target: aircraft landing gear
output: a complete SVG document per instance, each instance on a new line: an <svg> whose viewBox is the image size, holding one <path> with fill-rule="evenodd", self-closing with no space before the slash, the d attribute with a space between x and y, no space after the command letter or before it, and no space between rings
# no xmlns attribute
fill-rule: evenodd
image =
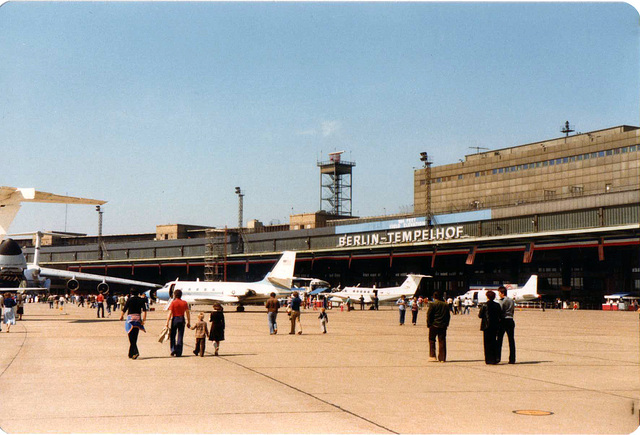
<svg viewBox="0 0 640 435"><path fill-rule="evenodd" d="M241 304L240 304L236 307L236 311L239 312L243 312L245 311L245 307Z"/></svg>

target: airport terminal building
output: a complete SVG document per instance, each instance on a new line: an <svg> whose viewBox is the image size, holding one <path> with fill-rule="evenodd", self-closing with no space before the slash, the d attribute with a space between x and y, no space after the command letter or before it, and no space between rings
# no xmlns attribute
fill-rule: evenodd
<svg viewBox="0 0 640 435"><path fill-rule="evenodd" d="M155 233L104 236L100 244L96 236L49 237L41 253L42 265L162 283L175 279L223 279L239 281L262 279L283 250L297 250L296 275L321 278L335 285L389 286L401 283L406 273L425 273L435 278L423 282L420 291L426 295L437 289L451 295L461 294L474 284L524 283L531 274L539 274L539 292L554 298L580 301L583 307L599 307L606 293L640 292L640 127L622 126L464 156L458 163L414 170L414 214L358 218L321 212L292 215L289 225L267 226L251 220L246 228L225 229L184 225L158 225ZM30 241L23 242L29 258L33 252Z"/></svg>

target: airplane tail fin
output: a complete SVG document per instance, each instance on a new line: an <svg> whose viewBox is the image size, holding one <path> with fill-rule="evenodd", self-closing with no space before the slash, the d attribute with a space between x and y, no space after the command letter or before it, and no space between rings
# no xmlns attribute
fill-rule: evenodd
<svg viewBox="0 0 640 435"><path fill-rule="evenodd" d="M522 298L529 299L536 299L540 297L537 291L538 287L538 276L534 274L529 279L523 287L519 289L518 294L519 292Z"/></svg>
<svg viewBox="0 0 640 435"><path fill-rule="evenodd" d="M296 251L284 251L281 257L271 271L265 276L265 280L274 285L290 289L292 285L295 263L296 255Z"/></svg>
<svg viewBox="0 0 640 435"><path fill-rule="evenodd" d="M0 242L7 233L9 227L20 208L22 202L66 203L69 204L80 204L103 205L106 201L58 195L45 192L37 191L32 188L20 188L0 186Z"/></svg>
<svg viewBox="0 0 640 435"><path fill-rule="evenodd" d="M406 279L404 283L400 287L402 294L409 295L413 295L417 290L422 278L427 277L426 275L413 274L409 274Z"/></svg>

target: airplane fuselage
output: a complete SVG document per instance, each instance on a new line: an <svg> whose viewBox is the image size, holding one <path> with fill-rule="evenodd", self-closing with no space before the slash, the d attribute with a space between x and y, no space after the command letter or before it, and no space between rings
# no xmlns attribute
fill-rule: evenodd
<svg viewBox="0 0 640 435"><path fill-rule="evenodd" d="M538 299L540 296L537 292L537 275L532 275L524 286L520 287L515 284L505 284L504 286L507 291L507 296L512 299L517 303L521 303ZM487 298L486 293L491 290L498 296L498 286L472 286L468 292L461 296L461 300L470 300L475 304L482 304L487 302Z"/></svg>
<svg viewBox="0 0 640 435"><path fill-rule="evenodd" d="M182 290L182 299L189 303L200 304L211 304L216 301L226 303L259 303L267 300L271 292L275 292L277 297L289 296L290 290L261 282L248 283L242 282L216 282L194 281L172 281L156 292L156 297L162 301L167 301L171 299L175 290Z"/></svg>

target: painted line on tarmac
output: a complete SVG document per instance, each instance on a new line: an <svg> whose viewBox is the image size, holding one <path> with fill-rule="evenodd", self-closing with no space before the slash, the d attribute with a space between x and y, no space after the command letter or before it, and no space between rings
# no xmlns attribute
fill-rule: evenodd
<svg viewBox="0 0 640 435"><path fill-rule="evenodd" d="M393 434L399 434L399 432L394 431L373 421L326 400L320 398L287 383L249 367L224 357L217 357L228 362L273 381L314 399L359 419Z"/></svg>
<svg viewBox="0 0 640 435"><path fill-rule="evenodd" d="M24 332L23 340L18 349L18 350L13 357L9 363L0 374L0 379L11 366L23 348L28 334L26 327L23 326ZM4 333L0 332L0 333L4 334L8 334L9 333ZM20 334L20 332L17 333Z"/></svg>

